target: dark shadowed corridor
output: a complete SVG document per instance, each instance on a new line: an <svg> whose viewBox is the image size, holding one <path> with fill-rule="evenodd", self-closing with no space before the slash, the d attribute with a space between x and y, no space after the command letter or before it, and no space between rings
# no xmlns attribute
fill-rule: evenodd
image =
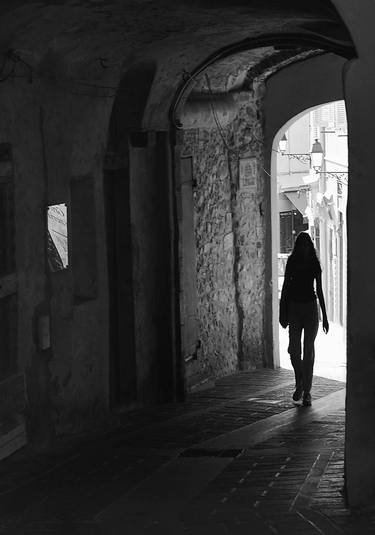
<svg viewBox="0 0 375 535"><path fill-rule="evenodd" d="M61 441L53 455L41 457L19 453L3 462L1 469L1 533L18 534L166 534L295 534L372 534L375 528L375 519L363 513L359 516L346 510L343 492L344 402L345 392L343 383L318 377L314 379L314 403L312 408L295 407L290 396L293 385L292 372L260 370L255 372L238 374L218 381L215 387L191 394L185 403L163 405L158 408L134 411L120 416L122 426L116 431L86 439Z"/></svg>
<svg viewBox="0 0 375 535"><path fill-rule="evenodd" d="M375 78L375 3L371 0L317 0L42 0L5 0L0 5L0 532L5 534L96 535L178 534L373 534L370 511L375 505L375 358L375 252L370 239L374 223L373 141ZM321 189L307 199L308 207L296 220L307 218L316 243L327 244L325 271L335 273L334 261L342 266L337 286L327 285L327 301L342 303L347 288L347 308L333 306L332 322L339 318L345 330L346 350L340 351L334 337L328 339L335 354L346 355L346 383L322 376L317 365L311 408L294 407L292 371L279 369L278 234L279 219L276 160L283 132L301 113L338 100L347 118L348 160L345 170L348 203L345 210L342 183L327 180L335 171L327 142L320 166L313 165L313 146L288 141L288 176L297 185L289 160L304 156L311 163ZM338 243L331 238L345 218L347 223ZM323 127L315 134L322 141L333 133ZM299 204L301 190L284 190ZM340 261L345 246L348 262Z"/></svg>

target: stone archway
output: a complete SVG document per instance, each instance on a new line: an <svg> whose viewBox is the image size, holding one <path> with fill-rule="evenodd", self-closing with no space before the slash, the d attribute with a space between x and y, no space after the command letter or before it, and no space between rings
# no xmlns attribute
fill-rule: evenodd
<svg viewBox="0 0 375 535"><path fill-rule="evenodd" d="M112 407L124 408L176 399L178 387L175 374L174 327L173 307L169 306L173 299L174 290L172 278L171 251L172 230L171 225L171 197L169 161L169 140L166 132L150 132L143 126L144 114L156 72L156 64L152 62L140 62L126 72L119 85L111 116L104 172L104 185L106 209L110 324L110 396Z"/></svg>
<svg viewBox="0 0 375 535"><path fill-rule="evenodd" d="M268 329L267 338L270 342L270 352L273 356L272 365L278 365L278 300L276 291L277 285L277 245L272 236L277 236L278 230L277 210L276 171L276 164L275 153L284 130L308 109L330 101L343 99L342 74L346 62L344 58L331 54L327 54L291 66L276 74L268 80L265 99L265 149L266 153L265 168L271 170L271 178L264 176L269 186L270 203L269 208L270 214L268 236L267 241L269 248L267 271L267 279L270 285L267 305ZM296 90L296 88L303 88L303 90Z"/></svg>
<svg viewBox="0 0 375 535"><path fill-rule="evenodd" d="M195 79L195 89L187 99L180 119L185 127L182 146L183 155L192 159L194 168L190 182L193 186L196 203L195 217L187 216L196 221L198 294L197 299L199 329L188 349L183 347L183 352L191 351L195 361L199 354L206 369L203 375L214 376L239 369L274 365L273 350L279 344L273 344L272 311L277 309L277 304L272 307L271 217L272 207L272 185L267 172L271 167L272 141L282 123L308 107L343 96L340 73L346 60L333 54L316 54L311 58L306 52L289 50L281 53L271 47L251 50L233 56L230 63L237 68L237 79L241 80L241 67L245 72L240 83L232 76L233 88L228 92L223 89L225 77L230 75L229 62L219 62L204 69ZM240 166L245 162L254 163L258 178L250 187L242 183ZM309 90L300 92L295 99L292 89L297 82L298 88L308 84ZM211 216L204 215L198 204L204 199L204 209L210 206ZM199 375L200 364L190 361L188 366ZM171 118L175 119L177 97L171 107ZM205 190L205 179L212 189L210 196ZM240 144L248 148L241 153L235 148ZM222 128L227 129L228 137L226 142L222 134ZM188 264L182 256L182 272ZM187 318L182 317L182 326L187 326ZM196 331L196 325L191 325L190 334ZM219 231L221 219L227 222ZM218 205L224 207L222 213L216 209ZM224 198L217 192L221 187ZM181 283L183 297L184 279ZM264 79L268 79L263 90Z"/></svg>

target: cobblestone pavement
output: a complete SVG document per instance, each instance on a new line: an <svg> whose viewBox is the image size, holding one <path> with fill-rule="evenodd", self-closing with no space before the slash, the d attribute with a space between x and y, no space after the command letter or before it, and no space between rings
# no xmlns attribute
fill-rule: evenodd
<svg viewBox="0 0 375 535"><path fill-rule="evenodd" d="M191 394L185 403L166 405L124 413L119 428L102 435L67 443L61 441L53 455L36 456L27 451L21 451L0 463L0 533L15 535L30 534L126 535L161 534L175 535L268 534L375 534L375 514L346 509L343 492L344 384L330 379L315 377L312 408L297 407L291 400L293 376L289 370L259 370L232 376L218 381L215 387Z"/></svg>

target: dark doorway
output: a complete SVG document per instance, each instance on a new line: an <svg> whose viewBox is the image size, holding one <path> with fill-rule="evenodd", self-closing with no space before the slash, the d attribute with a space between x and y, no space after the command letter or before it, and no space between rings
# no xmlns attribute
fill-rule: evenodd
<svg viewBox="0 0 375 535"><path fill-rule="evenodd" d="M127 406L137 401L137 374L135 352L134 327L134 310L132 260L132 243L130 213L129 172L128 167L119 169L106 169L105 174L105 182L108 258L110 329L110 392L111 404L115 407Z"/></svg>
<svg viewBox="0 0 375 535"><path fill-rule="evenodd" d="M293 249L295 240L300 231L304 231L308 229L308 224L304 222L303 215L298 211L292 211L280 212L280 253L287 254L291 253Z"/></svg>

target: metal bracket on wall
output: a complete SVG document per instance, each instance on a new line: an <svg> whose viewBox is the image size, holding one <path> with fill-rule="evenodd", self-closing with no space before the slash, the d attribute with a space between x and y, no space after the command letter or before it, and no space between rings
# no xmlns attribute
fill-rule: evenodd
<svg viewBox="0 0 375 535"><path fill-rule="evenodd" d="M192 353L185 357L185 363L187 363L198 359L198 351L201 347L201 340L198 340L197 342L194 350L193 353Z"/></svg>

